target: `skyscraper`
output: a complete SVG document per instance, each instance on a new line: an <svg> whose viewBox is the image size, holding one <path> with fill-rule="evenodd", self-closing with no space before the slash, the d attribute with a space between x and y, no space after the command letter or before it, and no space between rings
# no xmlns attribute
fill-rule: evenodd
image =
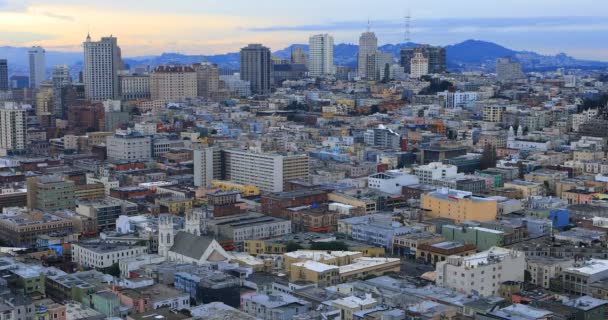
<svg viewBox="0 0 608 320"><path fill-rule="evenodd" d="M0 59L0 91L6 91L9 89L8 72L8 67L7 60L5 59Z"/></svg>
<svg viewBox="0 0 608 320"><path fill-rule="evenodd" d="M259 44L250 44L240 50L240 74L241 80L249 81L251 85L251 93L264 95L270 93L271 69L271 54L270 49Z"/></svg>
<svg viewBox="0 0 608 320"><path fill-rule="evenodd" d="M26 150L26 127L27 111L21 106L15 103L9 102L5 102L0 108L0 149L7 151L16 151L20 152Z"/></svg>
<svg viewBox="0 0 608 320"><path fill-rule="evenodd" d="M424 57L428 59L428 73L435 74L440 74L446 72L446 60L445 49L441 47L437 46L423 45L415 47L402 48L400 52L400 63L404 70L405 73L411 73L410 66L411 68L411 60L414 56L416 49L419 49Z"/></svg>
<svg viewBox="0 0 608 320"><path fill-rule="evenodd" d="M205 62L192 65L197 75L197 84L198 96L201 97L210 98L218 92L219 88L219 67L215 64Z"/></svg>
<svg viewBox="0 0 608 320"><path fill-rule="evenodd" d="M30 84L30 88L39 88L41 83L46 79L45 64L45 50L39 46L35 46L28 50L29 62Z"/></svg>
<svg viewBox="0 0 608 320"><path fill-rule="evenodd" d="M83 79L85 87L85 95L86 99L97 101L108 99L119 99L120 85L117 72L123 68L120 49L117 43L117 38L113 37L102 37L100 41L91 41L89 34L83 44L84 50Z"/></svg>
<svg viewBox="0 0 608 320"><path fill-rule="evenodd" d="M429 60L423 56L422 50L418 49L415 52L413 57L410 62L411 66L410 67L410 77L414 78L418 78L429 73Z"/></svg>
<svg viewBox="0 0 608 320"><path fill-rule="evenodd" d="M294 64L301 64L306 65L307 63L307 59L302 47L297 45L291 53L291 63Z"/></svg>
<svg viewBox="0 0 608 320"><path fill-rule="evenodd" d="M70 85L72 81L69 68L67 65L58 65L53 68L51 79L53 90L53 112L56 119L67 119L67 95L68 91L67 89Z"/></svg>
<svg viewBox="0 0 608 320"><path fill-rule="evenodd" d="M361 34L359 41L358 64L358 76L363 79L376 79L376 66L375 59L377 51L377 45L378 41L377 38L373 32L368 31Z"/></svg>
<svg viewBox="0 0 608 320"><path fill-rule="evenodd" d="M309 38L309 74L312 76L326 76L335 74L335 71L333 57L333 49L334 41L332 36L328 34L317 34L319 35L314 35Z"/></svg>
<svg viewBox="0 0 608 320"><path fill-rule="evenodd" d="M505 58L501 58L497 59L496 65L496 69L497 79L500 81L508 81L523 78L524 76L522 69L520 64L516 62L511 60L511 58L507 57Z"/></svg>

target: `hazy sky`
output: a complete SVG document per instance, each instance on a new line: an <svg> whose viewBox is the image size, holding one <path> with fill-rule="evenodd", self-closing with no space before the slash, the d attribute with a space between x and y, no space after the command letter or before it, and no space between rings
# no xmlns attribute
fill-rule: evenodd
<svg viewBox="0 0 608 320"><path fill-rule="evenodd" d="M411 13L411 38L413 42L447 45L469 39L489 40L517 50L531 50L543 53L565 52L575 57L608 60L608 0L602 0L462 0L458 1L440 0L409 1L395 0L202 0L0 0L0 45L24 46L41 45L50 50L79 51L88 30L94 39L110 34L117 36L124 56L133 56L171 52L202 54L233 52L248 43L263 43L276 51L292 43L306 43L309 35L327 32L333 34L337 43L343 42L356 43L360 32L365 30L368 18L381 44L402 42L404 38L404 17L409 9Z"/></svg>

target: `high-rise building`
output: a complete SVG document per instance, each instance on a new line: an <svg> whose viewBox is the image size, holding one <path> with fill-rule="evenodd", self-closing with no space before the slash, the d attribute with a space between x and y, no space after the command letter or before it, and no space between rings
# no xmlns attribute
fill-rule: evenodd
<svg viewBox="0 0 608 320"><path fill-rule="evenodd" d="M146 136L136 133L126 132L128 133L118 133L112 136L108 136L106 141L107 149L107 158L111 161L119 161L123 160L130 161L149 161L152 157L152 144L150 136Z"/></svg>
<svg viewBox="0 0 608 320"><path fill-rule="evenodd" d="M376 79L376 64L375 57L376 57L378 41L377 38L373 32L368 31L363 33L362 33L359 39L358 66L358 76L363 79Z"/></svg>
<svg viewBox="0 0 608 320"><path fill-rule="evenodd" d="M169 101L174 100L178 101L188 98L193 98L197 96L197 72L190 66L176 66L171 65L167 66L158 66L152 73L150 77L150 92L152 100L162 100Z"/></svg>
<svg viewBox="0 0 608 320"><path fill-rule="evenodd" d="M410 61L411 66L410 67L410 77L415 78L419 78L429 73L429 60L423 56L422 50L417 50L414 55L414 56Z"/></svg>
<svg viewBox="0 0 608 320"><path fill-rule="evenodd" d="M520 79L524 77L521 66L520 64L516 62L511 60L511 58L507 57L505 58L501 58L497 59L496 65L496 69L497 79L500 81L508 81L513 80Z"/></svg>
<svg viewBox="0 0 608 320"><path fill-rule="evenodd" d="M334 55L334 40L332 36L328 34L317 34L319 35L314 35L309 38L309 74L316 77L323 76L334 75L335 71L333 53Z"/></svg>
<svg viewBox="0 0 608 320"><path fill-rule="evenodd" d="M36 116L40 124L44 127L54 127L54 96L53 87L50 83L46 83L41 85L36 93L36 99L35 103L36 109Z"/></svg>
<svg viewBox="0 0 608 320"><path fill-rule="evenodd" d="M56 119L67 119L67 111L68 105L67 96L69 92L68 88L71 84L72 80L70 73L69 67L66 65L58 65L53 68L51 80L53 89L53 112Z"/></svg>
<svg viewBox="0 0 608 320"><path fill-rule="evenodd" d="M41 83L46 79L45 62L45 50L39 46L35 46L28 50L29 62L30 84L30 88L39 88Z"/></svg>
<svg viewBox="0 0 608 320"><path fill-rule="evenodd" d="M307 63L307 58L305 53L302 47L300 46L296 46L291 53L291 60L290 60L292 64L301 64L306 65Z"/></svg>
<svg viewBox="0 0 608 320"><path fill-rule="evenodd" d="M223 150L223 156L225 171L225 180L229 180L240 184L257 186L262 192L281 192L288 181L297 179L307 181L309 177L309 162L308 155L303 154L297 155L287 155L268 153L256 153L247 151L233 150Z"/></svg>
<svg viewBox="0 0 608 320"><path fill-rule="evenodd" d="M251 90L253 94L259 94L264 95L270 93L272 63L271 62L271 54L270 49L259 44L250 44L240 50L240 74L241 80L249 81L251 86Z"/></svg>
<svg viewBox="0 0 608 320"><path fill-rule="evenodd" d="M388 52L382 52L378 51L375 55L375 74L374 78L377 80L381 80L387 77L391 78L390 77L390 68L394 62L394 58L392 54ZM369 79L373 79L370 73Z"/></svg>
<svg viewBox="0 0 608 320"><path fill-rule="evenodd" d="M193 170L194 172L194 185L198 187L210 187L212 180L221 178L221 153L219 149L214 147L208 147L194 150L194 160L193 158L194 166Z"/></svg>
<svg viewBox="0 0 608 320"><path fill-rule="evenodd" d="M410 66L411 68L411 59L414 57L416 50L420 50L423 56L428 59L428 73L435 74L440 74L446 72L446 56L445 49L441 47L437 46L423 45L415 47L402 48L400 52L400 63L404 70L405 73L411 73Z"/></svg>
<svg viewBox="0 0 608 320"><path fill-rule="evenodd" d="M210 98L218 92L219 88L219 69L216 64L208 63L200 63L193 65L195 71L197 75L197 88L199 97Z"/></svg>
<svg viewBox="0 0 608 320"><path fill-rule="evenodd" d="M125 101L137 100L144 99L150 99L150 74L119 74L120 83L120 87L121 99Z"/></svg>
<svg viewBox="0 0 608 320"><path fill-rule="evenodd" d="M9 90L8 71L8 64L6 59L0 59L0 91L5 91Z"/></svg>
<svg viewBox="0 0 608 320"><path fill-rule="evenodd" d="M115 37L102 37L100 41L91 41L91 37L88 35L84 43L83 80L85 87L85 95L86 99L97 101L108 99L115 99L119 98L120 88L120 83L118 77L118 71L123 69L123 65L120 48Z"/></svg>
<svg viewBox="0 0 608 320"><path fill-rule="evenodd" d="M15 103L5 102L0 108L0 148L6 151L15 151L20 152L26 150L26 126L27 112L23 107Z"/></svg>
<svg viewBox="0 0 608 320"><path fill-rule="evenodd" d="M75 209L75 182L57 175L48 175L46 176L38 176L27 178L27 188L28 192L27 199L27 207L30 209L36 209L44 211L48 211L66 209Z"/></svg>

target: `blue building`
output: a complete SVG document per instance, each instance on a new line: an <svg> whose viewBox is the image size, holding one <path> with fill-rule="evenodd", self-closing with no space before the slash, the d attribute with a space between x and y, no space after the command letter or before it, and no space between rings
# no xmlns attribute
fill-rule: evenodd
<svg viewBox="0 0 608 320"><path fill-rule="evenodd" d="M569 212L567 208L554 208L556 209L551 209L548 217L552 222L554 228L562 228L568 225L569 223Z"/></svg>

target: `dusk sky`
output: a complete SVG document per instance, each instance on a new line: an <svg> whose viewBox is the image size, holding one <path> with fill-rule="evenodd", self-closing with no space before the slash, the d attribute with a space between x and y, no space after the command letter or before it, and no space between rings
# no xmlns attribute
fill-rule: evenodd
<svg viewBox="0 0 608 320"><path fill-rule="evenodd" d="M124 56L136 56L169 52L178 52L192 54L210 54L234 52L248 43L262 43L276 51L292 43L307 43L309 35L328 32L334 35L336 42L356 43L361 32L365 30L368 18L381 44L404 42L404 15L411 10L411 38L412 42L446 45L469 39L492 41L510 48L552 54L563 52L578 58L608 60L608 1L596 0L510 0L506 1L470 0L453 1L437 0L414 1L378 0L308 0L304 1L240 0L39 0L0 0L0 45L22 46L41 45L49 50L66 51L79 51L88 30L94 39L110 34L117 36Z"/></svg>

